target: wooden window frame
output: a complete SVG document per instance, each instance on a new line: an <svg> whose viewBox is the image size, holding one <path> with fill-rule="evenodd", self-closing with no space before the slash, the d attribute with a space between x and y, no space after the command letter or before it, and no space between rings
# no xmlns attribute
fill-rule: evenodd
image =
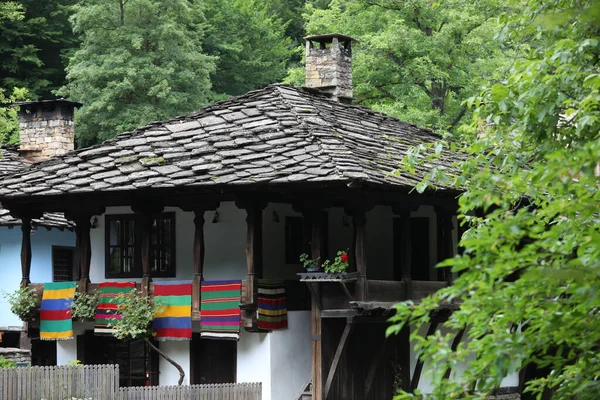
<svg viewBox="0 0 600 400"><path fill-rule="evenodd" d="M55 250L67 250L72 251L72 265L71 276L72 280L78 280L80 271L79 272L76 263L76 248L73 246L58 246L52 245L51 250L52 275L52 280L54 283L55 271Z"/></svg>
<svg viewBox="0 0 600 400"><path fill-rule="evenodd" d="M141 237L143 232L141 230L141 216L134 214L106 214L105 219L105 278L142 278L141 253ZM110 271L110 251L111 247L110 242L110 223L117 220L124 221L133 221L134 225L134 240L133 244L134 250L134 267L132 272L120 272L116 273ZM172 239L169 245L170 261L170 268L165 271L156 272L150 271L151 277L176 277L176 212L166 212L158 215L155 219L169 219L171 223L170 235ZM149 261L152 265L153 258ZM124 247L120 245L121 251ZM154 238L152 243L155 243Z"/></svg>

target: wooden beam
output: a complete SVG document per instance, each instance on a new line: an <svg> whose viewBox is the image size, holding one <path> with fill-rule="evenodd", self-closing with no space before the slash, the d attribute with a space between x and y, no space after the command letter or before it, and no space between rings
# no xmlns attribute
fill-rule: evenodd
<svg viewBox="0 0 600 400"><path fill-rule="evenodd" d="M21 227L22 233L21 256L21 264L22 274L21 287L25 287L32 282L30 280L31 260L32 256L31 245L31 218L27 217L21 217L22 224Z"/></svg>
<svg viewBox="0 0 600 400"><path fill-rule="evenodd" d="M327 400L331 386L335 377L339 363L340 359L347 344L350 335L354 327L353 318L348 318L343 332L339 342L330 368L328 374L324 389L323 400Z"/></svg>
<svg viewBox="0 0 600 400"><path fill-rule="evenodd" d="M455 337L451 346L451 350L452 352L456 352L458 346L461 341L466 329L467 328L462 328L457 333ZM444 374L444 379L448 379L449 378L451 373L451 369L449 367Z"/></svg>
<svg viewBox="0 0 600 400"><path fill-rule="evenodd" d="M411 382L411 387L410 385L411 392L414 392L418 387L423 367L424 363L421 357L419 357L413 375ZM429 327L425 337L426 338L432 335L436 330L438 326L438 322L432 321Z"/></svg>
<svg viewBox="0 0 600 400"><path fill-rule="evenodd" d="M192 319L196 320L200 320L201 285L203 278L203 273L205 253L204 228L205 219L204 218L205 209L199 209L194 211L194 223L195 229L193 247L193 259L194 273L192 283Z"/></svg>
<svg viewBox="0 0 600 400"><path fill-rule="evenodd" d="M454 250L452 232L454 228L452 218L456 213L456 207L435 207L435 211L437 216L437 238L438 262L454 256ZM453 279L451 269L448 267L438 269L438 279L452 283Z"/></svg>
<svg viewBox="0 0 600 400"><path fill-rule="evenodd" d="M246 258L248 289L248 296L246 306L252 308L257 308L257 280L262 277L262 269L263 271L262 243L263 207L260 205L253 204L246 207L246 211L247 215L246 220L247 224L246 245Z"/></svg>

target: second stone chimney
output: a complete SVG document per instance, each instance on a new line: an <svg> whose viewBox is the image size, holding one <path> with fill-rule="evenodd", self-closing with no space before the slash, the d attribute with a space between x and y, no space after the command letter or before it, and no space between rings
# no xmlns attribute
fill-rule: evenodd
<svg viewBox="0 0 600 400"><path fill-rule="evenodd" d="M351 102L353 96L352 77L352 42L356 40L348 36L337 34L325 34L305 37L306 43L306 76L305 85L309 88L315 88L324 93L329 95L337 101L346 102Z"/></svg>
<svg viewBox="0 0 600 400"><path fill-rule="evenodd" d="M74 127L73 123L74 109L82 105L62 99L40 101L20 102L13 104L20 107L19 118L20 137L18 150L21 156L31 161L41 161L54 156L62 155L74 149Z"/></svg>

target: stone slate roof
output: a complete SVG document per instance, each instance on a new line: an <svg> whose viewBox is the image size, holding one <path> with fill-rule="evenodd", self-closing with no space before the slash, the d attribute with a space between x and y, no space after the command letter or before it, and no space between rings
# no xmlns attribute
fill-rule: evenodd
<svg viewBox="0 0 600 400"><path fill-rule="evenodd" d="M272 85L265 88L210 105L196 112L170 120L153 123L132 132L123 133L101 144L33 165L29 170L13 174L0 184L0 198L38 197L101 191L129 191L142 188L198 187L202 188L237 187L243 185L288 185L300 183L345 184L356 182L393 188L412 188L430 166L425 166L415 175L391 175L411 146L440 139L430 131L372 111L365 107L337 102L308 89L282 85ZM444 151L442 161L449 169L457 154Z"/></svg>
<svg viewBox="0 0 600 400"><path fill-rule="evenodd" d="M27 171L31 164L20 157L16 145L2 145L0 148L0 182L5 180L6 175L20 171ZM72 229L75 225L66 219L62 213L44 213L42 218L32 220L32 225L46 227L44 228ZM21 225L21 220L11 216L9 211L0 206L0 226L7 226L12 227Z"/></svg>

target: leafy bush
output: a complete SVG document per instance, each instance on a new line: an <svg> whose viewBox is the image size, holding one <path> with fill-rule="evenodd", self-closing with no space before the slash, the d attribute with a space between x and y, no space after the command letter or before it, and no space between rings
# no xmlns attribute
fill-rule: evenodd
<svg viewBox="0 0 600 400"><path fill-rule="evenodd" d="M88 319L94 319L97 305L98 303L98 297L97 293L91 294L80 292L76 292L75 295L72 307L72 319L79 319L83 320Z"/></svg>
<svg viewBox="0 0 600 400"><path fill-rule="evenodd" d="M11 368L16 366L16 362L13 361L5 358L6 357L0 356L0 368Z"/></svg>
<svg viewBox="0 0 600 400"><path fill-rule="evenodd" d="M35 290L29 287L25 287L19 289L12 293L4 294L10 305L11 312L18 316L22 321L30 321L34 319L36 311L39 307L40 303Z"/></svg>

